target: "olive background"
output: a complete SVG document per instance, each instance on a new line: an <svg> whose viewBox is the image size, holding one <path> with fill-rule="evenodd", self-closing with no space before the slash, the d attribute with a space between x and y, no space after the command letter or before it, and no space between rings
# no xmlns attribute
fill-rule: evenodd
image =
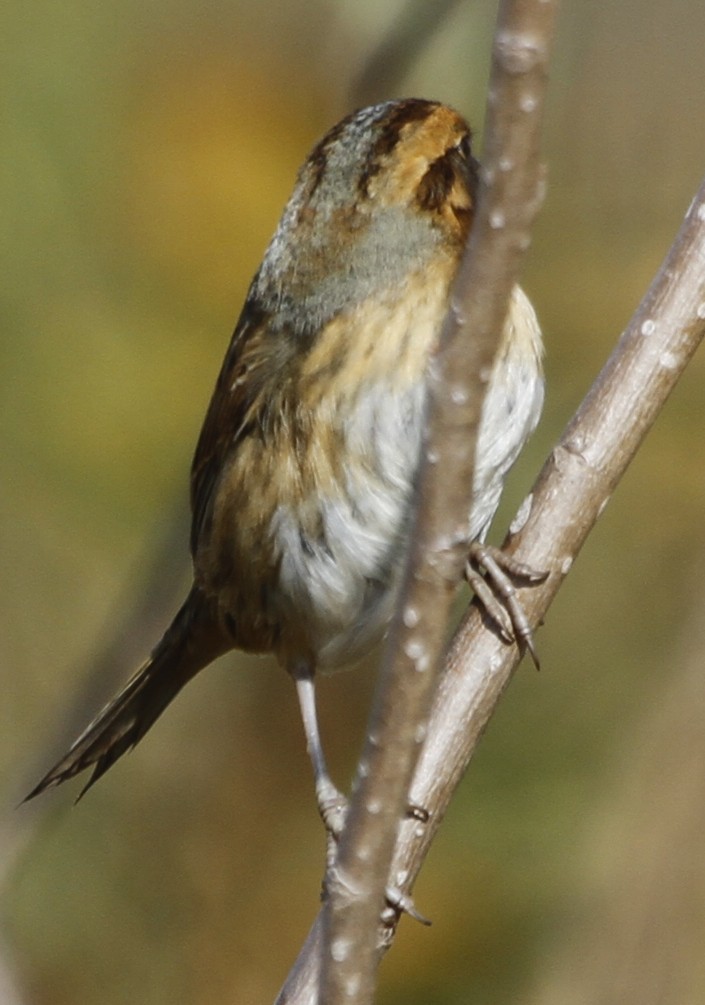
<svg viewBox="0 0 705 1005"><path fill-rule="evenodd" d="M248 1005L273 1000L317 910L324 849L293 687L269 660L233 655L198 677L132 755L121 762L75 807L76 785L17 809L20 798L154 644L188 583L186 498L189 461L218 369L249 283L306 153L320 133L357 103L354 82L378 45L403 24L403 3L151 0L13 3L5 11L2 38L3 149L0 246L2 478L0 503L0 999L10 1005ZM393 1005L691 1003L705 1001L705 704L704 357L699 354L609 504L537 636L543 670L523 664L490 725L415 889L418 908L435 922L428 930L406 918L380 973L379 1001ZM544 419L510 479L492 539L500 541L514 509L604 362L667 251L705 170L705 91L702 80L705 8L694 0L597 2L562 5L544 133L550 185L522 276L545 330L548 390ZM452 3L437 25L424 27L402 79L374 81L364 101L409 95L438 98L458 107L473 122L479 151L495 3ZM352 776L376 671L370 666L321 680L321 715L334 775L343 786Z"/></svg>

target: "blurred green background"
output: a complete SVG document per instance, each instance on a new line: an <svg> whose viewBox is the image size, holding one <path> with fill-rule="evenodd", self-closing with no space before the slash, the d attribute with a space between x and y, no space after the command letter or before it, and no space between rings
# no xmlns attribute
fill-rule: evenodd
<svg viewBox="0 0 705 1005"><path fill-rule="evenodd" d="M2 422L5 429L0 522L1 663L0 818L0 1001L9 1005L251 1005L272 1001L317 910L323 843L292 686L267 660L231 657L198 678L139 747L74 808L68 788L16 811L18 800L156 640L187 581L186 501L188 463L222 356L249 282L304 156L317 136L361 99L354 82L378 45L402 26L404 4L289 0L278 5L186 0L15 2L5 8L2 48ZM481 745L417 886L417 904L435 923L427 930L406 919L381 971L380 1003L696 1003L705 1001L705 628L705 462L703 436L705 362L694 362L606 511L538 636L543 670L520 669ZM497 541L545 456L598 371L666 252L705 169L705 91L701 79L705 7L694 0L564 3L544 135L550 187L523 277L546 331L548 392L544 421L514 473L494 534ZM398 79L368 82L363 101L413 94L454 103L481 130L495 3L453 3ZM351 777L373 680L374 667L321 682L322 726L340 784Z"/></svg>

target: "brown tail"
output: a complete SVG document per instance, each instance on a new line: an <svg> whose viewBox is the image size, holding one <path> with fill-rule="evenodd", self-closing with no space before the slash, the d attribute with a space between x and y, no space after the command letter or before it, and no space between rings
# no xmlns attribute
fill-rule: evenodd
<svg viewBox="0 0 705 1005"><path fill-rule="evenodd" d="M117 695L98 715L72 745L68 751L29 794L25 801L31 799L50 787L58 785L94 765L90 779L79 794L79 798L126 752L133 748L186 683L200 670L232 647L232 643L222 631L208 601L197 588L193 587L188 597L150 657Z"/></svg>

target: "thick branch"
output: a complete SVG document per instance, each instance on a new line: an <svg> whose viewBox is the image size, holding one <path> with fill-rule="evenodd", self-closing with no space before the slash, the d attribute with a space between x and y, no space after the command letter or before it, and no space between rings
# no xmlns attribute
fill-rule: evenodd
<svg viewBox="0 0 705 1005"><path fill-rule="evenodd" d="M409 560L400 608L393 622L347 822L334 867L329 871L320 998L328 1004L362 1005L372 1000L380 948L378 929L400 819L404 816L412 773L424 739L445 641L452 598L467 559L475 445L485 390L522 255L529 243L529 228L540 201L539 131L556 3L537 0L505 0L500 5L490 84L485 168L477 215L452 294L450 308L429 380L427 428L418 481Z"/></svg>

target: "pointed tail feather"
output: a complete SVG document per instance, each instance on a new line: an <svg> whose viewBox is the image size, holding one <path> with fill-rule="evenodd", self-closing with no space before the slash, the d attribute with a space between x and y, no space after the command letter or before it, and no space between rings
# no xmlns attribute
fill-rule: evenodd
<svg viewBox="0 0 705 1005"><path fill-rule="evenodd" d="M105 707L25 799L30 800L48 788L58 785L92 766L93 771L79 798L125 753L136 745L176 695L193 676L217 657L232 648L232 643L222 630L212 606L197 588L193 587L187 599L150 657L121 690Z"/></svg>

